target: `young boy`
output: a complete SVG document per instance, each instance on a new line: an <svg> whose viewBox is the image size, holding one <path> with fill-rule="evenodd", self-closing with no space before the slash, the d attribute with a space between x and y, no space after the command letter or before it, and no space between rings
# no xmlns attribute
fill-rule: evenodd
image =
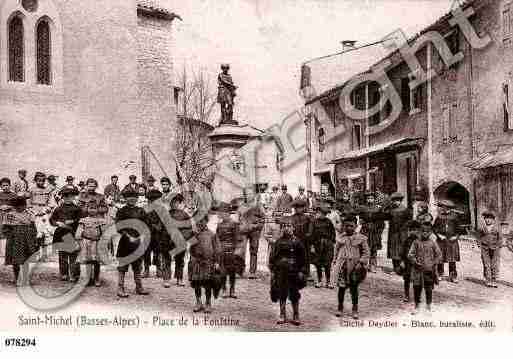
<svg viewBox="0 0 513 359"><path fill-rule="evenodd" d="M272 244L270 256L269 265L272 274L271 287L271 301L279 301L280 305L280 317L276 324L284 324L287 322L286 307L286 302L288 298L291 302L293 311L293 317L291 323L295 325L300 325L299 311L300 291L306 284L305 269L306 271L305 248L302 241L294 235L294 227L292 217L285 216L280 219L280 234L277 240Z"/></svg>
<svg viewBox="0 0 513 359"><path fill-rule="evenodd" d="M190 260L188 266L188 274L190 283L195 292L196 302L193 312L200 312L211 313L212 282L215 271L219 269L219 244L214 233L208 229L207 225L209 216L205 215L198 223L198 228L199 232L196 236L197 240L190 248ZM203 287L205 291L205 306L203 306L201 299Z"/></svg>
<svg viewBox="0 0 513 359"><path fill-rule="evenodd" d="M61 203L53 212L49 220L51 225L57 227L54 233L53 240L53 244L62 243L67 235L71 236L75 239L75 235L81 215L81 209L74 202L75 197L79 194L77 189L70 187L64 187L59 194L62 199ZM59 271L61 276L61 280L66 281L70 279L75 282L77 281L80 275L80 267L74 264L77 258L78 252L58 251L59 261Z"/></svg>
<svg viewBox="0 0 513 359"><path fill-rule="evenodd" d="M216 236L220 244L221 256L220 263L229 280L230 288L228 297L226 294L226 279L225 277L223 288L224 297L237 298L235 294L236 275L237 273L241 274L243 269L241 268L244 264L234 253L237 246L241 240L239 223L234 221L230 218L232 206L227 203L222 203L219 207L219 213L221 217L221 222L217 225Z"/></svg>
<svg viewBox="0 0 513 359"><path fill-rule="evenodd" d="M115 222L118 229L118 233L121 235L116 255L122 262L118 267L118 297L125 298L129 296L125 291L125 276L130 265L134 275L134 279L136 287L136 294L143 295L150 294L142 287L141 270L143 252L140 257L134 258L126 258L136 255L136 251L141 244L141 234L135 229L126 227L126 220L132 220L136 219L141 221L148 225L147 216L144 209L136 206L138 198L138 192L128 188L121 193L126 200L126 205L120 209L117 213ZM130 261L127 264L127 259Z"/></svg>
<svg viewBox="0 0 513 359"><path fill-rule="evenodd" d="M335 260L333 269L338 289L338 308L337 317L342 317L343 313L345 291L349 286L352 302L352 319L358 319L358 299L359 295L358 286L364 279L369 260L370 253L366 236L355 232L357 220L355 216L347 216L344 220L344 234L340 237L335 246Z"/></svg>
<svg viewBox="0 0 513 359"><path fill-rule="evenodd" d="M437 266L442 260L442 253L436 242L436 237L433 232L431 222L426 221L421 224L420 237L413 242L408 254L408 258L412 266L412 271L411 276L413 284L415 305L414 315L418 313L423 288L426 296L426 309L431 312L432 297L432 293L434 286L437 282Z"/></svg>
<svg viewBox="0 0 513 359"><path fill-rule="evenodd" d="M312 231L312 243L315 249L315 264L318 280L314 287L319 288L322 286L323 271L325 275L325 288L332 288L330 278L331 265L333 258L336 235L335 228L331 220L326 215L331 212L331 208L327 203L323 203L319 208L319 213L318 217L314 219Z"/></svg>
<svg viewBox="0 0 513 359"><path fill-rule="evenodd" d="M106 219L102 216L98 215L98 204L92 201L87 204L87 217L80 219L76 235L76 237L80 244L80 254L78 260L81 264L89 265L92 270L90 271L91 275L88 285L99 287L101 286L100 275L100 265L102 260L102 256L106 253L101 253L99 244L106 225Z"/></svg>
<svg viewBox="0 0 513 359"><path fill-rule="evenodd" d="M499 276L500 266L500 256L501 248L503 245L503 240L501 232L498 227L495 216L492 212L485 211L482 216L484 221L479 230L479 245L481 249L481 257L483 265L483 272L486 282L486 286L496 288L498 287L497 282Z"/></svg>
<svg viewBox="0 0 513 359"><path fill-rule="evenodd" d="M409 251L413 243L416 239L420 238L420 234L421 226L419 222L415 220L411 220L408 226L408 235L406 239L402 245L402 260L401 267L402 275L404 283L404 297L403 301L407 304L410 300L410 291L411 273L412 267L410 262L408 258Z"/></svg>

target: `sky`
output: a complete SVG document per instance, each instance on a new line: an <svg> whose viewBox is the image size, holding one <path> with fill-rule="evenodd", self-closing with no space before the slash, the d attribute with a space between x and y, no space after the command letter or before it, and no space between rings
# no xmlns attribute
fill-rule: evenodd
<svg viewBox="0 0 513 359"><path fill-rule="evenodd" d="M357 40L357 46L376 41L400 27L408 36L414 34L450 10L453 0L229 0L160 0L161 4L182 17L183 21L175 20L173 34L175 71L180 71L184 65L191 70L204 70L209 76L215 89L220 63L229 63L234 81L238 88L235 107L236 120L264 129L283 120L287 115L304 105L299 93L299 79L301 63L312 58L341 51L341 40Z"/></svg>

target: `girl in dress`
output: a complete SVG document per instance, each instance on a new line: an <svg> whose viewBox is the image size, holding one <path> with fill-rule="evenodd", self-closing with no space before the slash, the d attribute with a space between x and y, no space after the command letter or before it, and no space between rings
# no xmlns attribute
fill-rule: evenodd
<svg viewBox="0 0 513 359"><path fill-rule="evenodd" d="M17 283L21 268L23 268L25 274L28 269L28 261L33 254L37 253L39 249L37 237L37 230L33 219L31 215L27 210L27 201L25 197L20 196L11 199L10 204L15 210L8 213L4 222L4 234L7 239L6 244L6 248L5 265L12 265L14 274L14 283Z"/></svg>
<svg viewBox="0 0 513 359"><path fill-rule="evenodd" d="M93 201L88 203L87 208L87 217L80 219L78 227L76 237L80 245L80 253L78 259L79 263L89 265L91 266L91 277L88 285L90 286L94 285L97 287L101 287L100 274L100 265L102 261L102 251L100 248L100 241L106 225L106 219L98 214L98 204ZM107 253L106 248L104 252L105 255Z"/></svg>

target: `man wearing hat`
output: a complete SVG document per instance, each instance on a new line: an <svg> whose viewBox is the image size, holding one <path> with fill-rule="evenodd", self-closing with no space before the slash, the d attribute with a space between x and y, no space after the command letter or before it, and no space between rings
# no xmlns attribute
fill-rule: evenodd
<svg viewBox="0 0 513 359"><path fill-rule="evenodd" d="M265 221L265 213L259 201L255 198L255 202L251 206L241 213L240 220L240 227L241 235L246 236L248 243L249 241L250 265L248 279L255 279L256 277L258 253L260 239Z"/></svg>
<svg viewBox="0 0 513 359"><path fill-rule="evenodd" d="M121 236L118 246L116 256L119 259L125 258L134 254L140 245L142 245L141 238L141 234L135 228L129 228L125 225L127 220L138 220L144 222L149 228L149 223L147 215L144 209L136 206L139 193L129 188L122 191L122 195L126 200L126 205L118 210L115 221L118 231ZM141 276L141 268L143 257L138 257L130 263L121 263L118 267L118 297L123 298L129 297L125 290L125 279L126 273L130 266L133 272L136 289L136 294L143 295L150 294L143 288ZM151 240L149 237L144 240Z"/></svg>
<svg viewBox="0 0 513 359"><path fill-rule="evenodd" d="M296 200L291 204L294 209L294 213L291 217L291 221L294 229L294 234L298 240L302 242L303 246L305 249L305 269L304 273L307 279L310 277L310 244L311 238L313 231L313 221L310 216L305 214L306 208L306 202L302 200Z"/></svg>
<svg viewBox="0 0 513 359"><path fill-rule="evenodd" d="M87 207L88 203L93 201L96 202L98 209L98 216L104 216L108 213L108 208L106 200L104 195L97 192L96 191L98 187L98 182L92 178L88 178L86 182L86 191L79 194L77 201L78 201L78 205L81 209L83 213L83 217L87 215Z"/></svg>
<svg viewBox="0 0 513 359"><path fill-rule="evenodd" d="M325 275L325 282L324 284L326 288L333 288L331 281L331 265L333 258L333 254L336 236L335 228L331 220L327 216L331 210L331 206L327 203L323 202L319 207L319 215L313 221L311 243L313 245L315 252L315 258L314 262L316 269L318 281L315 285L316 288L320 288L322 284L323 271Z"/></svg>
<svg viewBox="0 0 513 359"><path fill-rule="evenodd" d="M147 193L151 190L158 190L158 189L155 185L156 179L151 175L150 174L146 180L147 186Z"/></svg>
<svg viewBox="0 0 513 359"><path fill-rule="evenodd" d="M485 211L482 215L484 223L481 224L478 233L478 242L481 249L481 257L483 265L483 271L487 287L498 288L497 282L500 271L500 254L503 243L502 233L501 232L496 221L495 215L489 211Z"/></svg>
<svg viewBox="0 0 513 359"><path fill-rule="evenodd" d="M301 200L306 202L307 205L308 203L308 198L306 194L305 195L305 190L304 186L300 185L298 189L298 193L299 192L295 199L296 200Z"/></svg>
<svg viewBox="0 0 513 359"><path fill-rule="evenodd" d="M438 266L438 274L441 279L444 273L444 263L449 263L449 282L458 283L456 262L460 262L460 249L458 239L459 234L461 234L460 224L457 215L453 210L456 206L451 200L443 200L437 203L440 209L433 225L434 232L437 238L437 243L442 252L442 261Z"/></svg>
<svg viewBox="0 0 513 359"><path fill-rule="evenodd" d="M77 188L65 186L60 190L59 195L63 200L53 212L49 220L51 225L56 227L53 238L53 243L62 243L66 235L70 235L71 238L74 238L82 213L81 209L73 201L79 193ZM78 280L80 267L75 264L77 258L78 252L58 251L59 261L59 272L62 280L65 281L70 280L74 281Z"/></svg>
<svg viewBox="0 0 513 359"><path fill-rule="evenodd" d="M150 267L153 263L156 267L156 274L157 278L162 277L161 263L160 258L160 249L161 239L164 234L163 233L166 229L155 210L148 213L148 221L150 225L151 237L150 244L146 251L144 258L144 271L143 278L148 278L150 275ZM162 193L157 189L152 189L147 192L147 198L150 204L154 203L162 197ZM152 253L153 255L153 261L152 258Z"/></svg>
<svg viewBox="0 0 513 359"><path fill-rule="evenodd" d="M366 204L359 209L359 214L362 224L361 230L360 232L367 237L370 252L369 267L369 272L376 272L377 266L377 252L382 249L382 233L385 227L384 222L385 216L380 208L376 204L375 192L370 191L365 192Z"/></svg>
<svg viewBox="0 0 513 359"><path fill-rule="evenodd" d="M221 203L218 207L219 215L221 216L221 220L218 224L216 231L216 235L219 241L221 252L221 258L220 262L221 266L229 280L229 294L226 296L226 276L224 282L223 289L224 297L237 298L235 294L236 274L242 275L244 268L244 262L242 258L236 255L235 251L240 242L242 241L240 231L240 225L229 217L233 207L227 203Z"/></svg>
<svg viewBox="0 0 513 359"><path fill-rule="evenodd" d="M130 175L129 178L129 182L123 189L123 191L128 190L139 192L139 186L140 186L137 182L137 176L135 175Z"/></svg>
<svg viewBox="0 0 513 359"><path fill-rule="evenodd" d="M277 207L280 212L285 213L290 213L291 211L291 204L293 200L292 196L287 192L287 185L282 185L281 190L282 188L282 193L278 199L277 203Z"/></svg>
<svg viewBox="0 0 513 359"><path fill-rule="evenodd" d="M305 248L302 241L297 238L294 234L293 218L284 216L280 220L281 229L279 237L272 246L269 262L269 266L271 273L271 301L279 301L280 307L280 314L277 324L285 324L287 321L286 303L288 298L291 303L293 311L293 317L291 323L298 326L302 323L300 322L299 303L301 297L300 290L306 286L306 277L305 272L307 264L305 258Z"/></svg>
<svg viewBox="0 0 513 359"><path fill-rule="evenodd" d="M116 203L120 201L121 193L120 186L119 188L118 181L119 177L116 175L112 175L111 178L111 183L106 186L104 190L104 194L108 201L112 203Z"/></svg>
<svg viewBox="0 0 513 359"><path fill-rule="evenodd" d="M270 194L270 206L273 212L278 211L278 205L277 207L279 196L280 198L280 193L278 192L279 188L276 184L272 187L272 191Z"/></svg>
<svg viewBox="0 0 513 359"><path fill-rule="evenodd" d="M18 195L26 195L28 191L29 187L29 186L27 179L26 180L27 172L25 169L20 169L18 172L18 179L14 184L14 192Z"/></svg>
<svg viewBox="0 0 513 359"><path fill-rule="evenodd" d="M179 229L185 241L190 240L194 235L191 218L185 210L185 197L181 194L177 194L171 198L170 207L171 208L169 212L171 217L180 224ZM175 265L175 277L177 286L185 286L183 281L185 261L185 251L174 255ZM167 274L164 280L170 280L169 276L170 272L166 269ZM166 257L166 268L169 263L169 258Z"/></svg>
<svg viewBox="0 0 513 359"><path fill-rule="evenodd" d="M81 182L80 180L78 184L79 190L80 194L81 193L86 191L86 188L85 181L81 180Z"/></svg>
<svg viewBox="0 0 513 359"><path fill-rule="evenodd" d="M396 192L389 197L391 202L389 207L383 217L389 221L389 230L387 246L387 257L393 260L392 261L394 270L397 274L401 274L401 270L400 266L401 262L402 243L406 240L407 234L407 224L412 218L411 212L407 207L402 204L404 196L400 193Z"/></svg>

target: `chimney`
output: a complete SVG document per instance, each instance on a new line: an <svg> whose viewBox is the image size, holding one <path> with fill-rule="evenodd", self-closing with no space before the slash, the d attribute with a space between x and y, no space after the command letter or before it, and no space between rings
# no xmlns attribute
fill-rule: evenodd
<svg viewBox="0 0 513 359"><path fill-rule="evenodd" d="M341 41L343 51L347 51L355 48L355 45L357 41L351 40L345 40Z"/></svg>

